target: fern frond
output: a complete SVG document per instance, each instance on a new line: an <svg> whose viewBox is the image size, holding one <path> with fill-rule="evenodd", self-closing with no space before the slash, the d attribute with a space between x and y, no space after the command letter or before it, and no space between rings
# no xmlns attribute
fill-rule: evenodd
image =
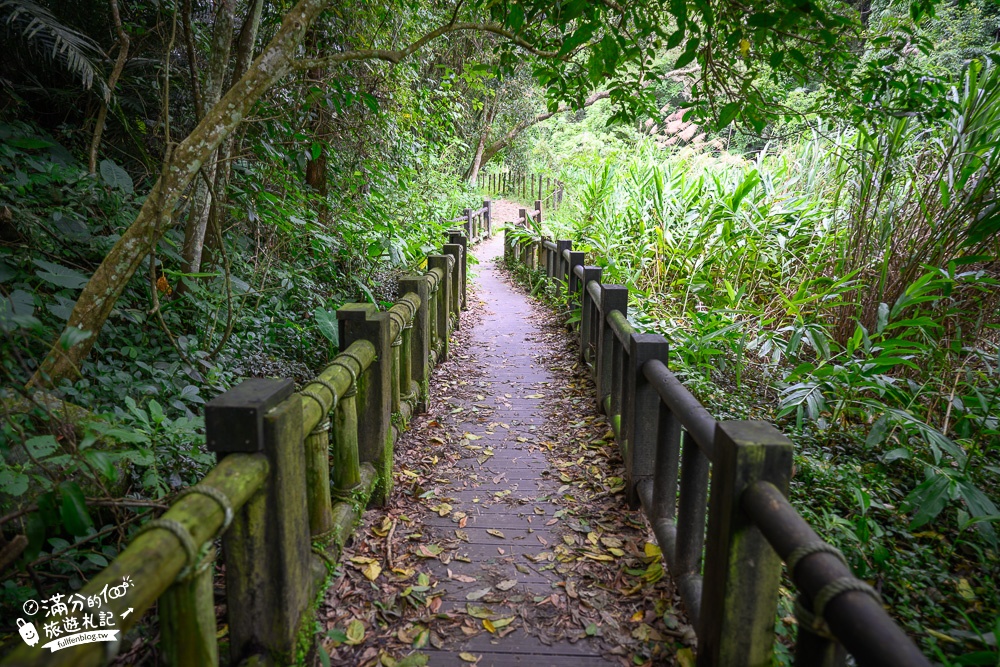
<svg viewBox="0 0 1000 667"><path fill-rule="evenodd" d="M86 89L91 89L96 82L103 98L107 99L107 87L100 75L98 62L106 57L99 45L90 38L60 22L48 9L30 0L0 0L0 18L10 31L17 33L28 43L29 47L37 50L65 68L72 76L77 77Z"/></svg>

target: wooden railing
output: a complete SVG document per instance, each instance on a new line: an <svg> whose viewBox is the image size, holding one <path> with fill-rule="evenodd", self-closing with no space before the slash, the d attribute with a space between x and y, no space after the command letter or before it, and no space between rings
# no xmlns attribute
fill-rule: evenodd
<svg viewBox="0 0 1000 667"><path fill-rule="evenodd" d="M205 410L207 447L218 455L218 464L196 485L182 492L160 518L148 522L111 564L78 592L86 599L100 596L102 590L130 581L124 596L105 600L100 612L110 612L117 624L108 628L126 633L157 600L161 650L166 664L186 667L219 664L213 583L216 538L222 537L228 614L229 664L289 664L295 661L300 637L312 640L313 622L310 610L343 546L370 500L385 504L392 489L393 443L412 414L426 409L431 368L449 356L449 339L465 303L468 237L456 229L440 254L427 256L427 271L401 277L396 304L382 313L374 304L348 304L337 311L341 351L319 375L296 392L292 380L250 379L207 403ZM53 653L40 646L21 646L3 660L3 665L103 665L116 655L117 643L98 642L69 647Z"/></svg>
<svg viewBox="0 0 1000 667"><path fill-rule="evenodd" d="M461 225L469 242L474 244L481 240L492 236L492 200L485 199L481 208L477 209L465 208L462 215L445 222Z"/></svg>
<svg viewBox="0 0 1000 667"><path fill-rule="evenodd" d="M771 666L782 561L799 592L796 609L799 630L794 663L804 667L845 665L846 648L862 666L927 666L931 664L887 614L876 591L853 575L840 552L821 539L785 498L792 471L792 443L768 422L716 421L667 367L669 342L659 334L640 333L627 319L629 295L626 287L601 283L602 267L585 264L585 253L572 250L571 241L533 237L526 228L505 233L505 257L535 270L580 304L582 315L579 328L581 360L592 368L599 406L609 419L624 460L628 504L643 508L698 636L698 666ZM529 214L523 211L519 223L524 228Z"/></svg>
<svg viewBox="0 0 1000 667"><path fill-rule="evenodd" d="M539 174L532 174L499 172L486 175L482 185L490 194L518 198L522 200L539 200L548 208L557 209L561 206L565 190L564 184L561 180Z"/></svg>

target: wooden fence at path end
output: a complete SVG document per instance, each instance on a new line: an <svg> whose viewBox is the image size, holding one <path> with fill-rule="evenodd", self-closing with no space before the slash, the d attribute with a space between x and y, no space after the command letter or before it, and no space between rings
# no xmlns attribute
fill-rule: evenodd
<svg viewBox="0 0 1000 667"><path fill-rule="evenodd" d="M465 208L462 215L444 222L461 224L466 236L470 243L474 244L493 235L492 220L492 200L485 199L481 208L477 209Z"/></svg>
<svg viewBox="0 0 1000 667"><path fill-rule="evenodd" d="M491 195L517 198L528 201L540 200L546 208L557 209L561 206L565 192L565 185L561 180L539 174L498 172L481 176L478 185L484 188Z"/></svg>
<svg viewBox="0 0 1000 667"><path fill-rule="evenodd" d="M581 304L582 319L578 328L581 360L592 369L599 406L611 424L624 461L628 504L645 512L698 637L698 667L755 667L772 664L776 614L782 562L799 592L795 610L799 627L794 663L802 667L836 667L845 665L847 651L862 665L877 667L928 667L932 665L887 613L877 592L852 574L842 554L823 540L785 499L792 470L792 443L768 422L716 421L668 368L669 343L662 335L639 332L627 319L629 295L626 286L601 283L602 267L585 264L585 253L573 250L571 241L539 238L529 228L542 221L539 201L532 212L522 209L517 224L505 232L505 260L538 273Z"/></svg>
<svg viewBox="0 0 1000 667"><path fill-rule="evenodd" d="M313 641L313 607L333 565L369 501L385 503L392 489L393 444L413 413L426 410L431 369L450 355L450 333L460 326L460 313L466 306L468 236L455 229L439 254L427 256L427 271L400 278L397 301L386 312L371 304L347 304L337 311L341 351L319 375L296 392L292 380L250 379L207 403L205 410L207 447L218 454L218 464L197 484L179 493L163 516L148 522L108 567L91 579L78 594L91 599L129 579L124 595L105 601L100 610L119 620L114 629L125 634L159 600L160 645L166 665L195 667L219 665L213 581L216 538L221 538L225 569L230 665L289 664ZM52 653L43 646L21 645L4 659L1 665L104 665L116 656L118 641L79 644Z"/></svg>

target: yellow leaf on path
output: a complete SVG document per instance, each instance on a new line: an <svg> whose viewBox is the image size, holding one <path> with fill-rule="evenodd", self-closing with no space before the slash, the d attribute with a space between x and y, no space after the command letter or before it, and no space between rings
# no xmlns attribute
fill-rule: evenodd
<svg viewBox="0 0 1000 667"><path fill-rule="evenodd" d="M371 581L375 581L379 575L382 571L381 566L377 562L373 562L366 565L362 570L365 577Z"/></svg>
<svg viewBox="0 0 1000 667"><path fill-rule="evenodd" d="M679 650L676 655L676 663L681 667L695 667L695 661L693 653L691 649L686 647Z"/></svg>
<svg viewBox="0 0 1000 667"><path fill-rule="evenodd" d="M493 624L489 619L483 619L482 622L483 627L490 633L496 633L496 628Z"/></svg>
<svg viewBox="0 0 1000 667"><path fill-rule="evenodd" d="M392 527L393 521L387 516L383 518L380 526L373 526L372 531L377 535L381 537L385 537L388 533L388 532Z"/></svg>
<svg viewBox="0 0 1000 667"><path fill-rule="evenodd" d="M975 595L967 579L961 578L958 583L958 592L962 598L970 601L975 599Z"/></svg>
<svg viewBox="0 0 1000 667"><path fill-rule="evenodd" d="M544 394L529 394L531 395L526 395L525 398L532 399L537 399L544 398Z"/></svg>
<svg viewBox="0 0 1000 667"><path fill-rule="evenodd" d="M654 558L662 556L662 552L660 548L656 545L652 543L647 542L644 546L644 553L647 558Z"/></svg>
<svg viewBox="0 0 1000 667"><path fill-rule="evenodd" d="M467 439L473 441L481 439L483 437L473 434L469 433L465 433L464 436Z"/></svg>
<svg viewBox="0 0 1000 667"><path fill-rule="evenodd" d="M475 664L480 660L481 656L476 656L470 653L466 652L462 652L458 655L463 661Z"/></svg>
<svg viewBox="0 0 1000 667"><path fill-rule="evenodd" d="M345 643L352 646L357 645L364 641L365 635L365 627L362 621L355 619L348 624L345 634L347 638Z"/></svg>
<svg viewBox="0 0 1000 667"><path fill-rule="evenodd" d="M487 533L493 536L500 538L505 538L505 537L504 533L500 530L496 529L487 529Z"/></svg>
<svg viewBox="0 0 1000 667"><path fill-rule="evenodd" d="M632 615L630 620L633 622L641 622L644 618L644 612L640 610L641 611L637 611Z"/></svg>

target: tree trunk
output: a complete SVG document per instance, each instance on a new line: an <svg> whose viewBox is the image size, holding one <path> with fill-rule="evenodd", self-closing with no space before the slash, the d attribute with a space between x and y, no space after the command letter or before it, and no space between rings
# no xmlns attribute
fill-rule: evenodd
<svg viewBox="0 0 1000 667"><path fill-rule="evenodd" d="M114 26L118 37L119 51L114 67L107 83L107 96L104 100L96 120L89 153L89 174L96 175L97 161L101 140L105 126L108 110L115 87L127 61L130 43L129 38L122 25L117 0L110 0L110 9Z"/></svg>
<svg viewBox="0 0 1000 667"><path fill-rule="evenodd" d="M234 147L238 147L235 136L231 134L224 141L218 150L216 177L214 190L217 196L212 201L204 245L205 250L211 251L216 245L224 226L225 212L228 202L228 189L231 177L231 159L234 152ZM254 48L256 44L262 10L263 0L252 0L239 33L236 56L232 74L227 83L226 90L245 75L248 70L253 57ZM203 266L206 258L203 250Z"/></svg>
<svg viewBox="0 0 1000 667"><path fill-rule="evenodd" d="M216 173L218 162L217 155L212 155L203 167L203 178L199 178L195 184L195 191L185 231L185 239L182 252L184 260L184 270L188 273L198 273L201 269L202 255L211 206L215 206L218 193L215 189ZM206 110L217 105L222 93L233 40L235 8L236 0L223 0L219 5L213 30L210 59L205 84L202 90L202 107L200 116L204 116Z"/></svg>
<svg viewBox="0 0 1000 667"><path fill-rule="evenodd" d="M330 0L300 0L286 15L274 37L247 72L201 120L190 134L166 157L161 175L150 191L137 217L112 248L81 292L69 319L68 327L91 332L90 337L67 348L57 340L28 385L54 384L78 373L79 363L86 357L120 295L146 255L165 232L180 198L205 162L246 116L263 93L288 73L309 26Z"/></svg>
<svg viewBox="0 0 1000 667"><path fill-rule="evenodd" d="M485 119L485 123L481 132L473 162L467 174L469 182L474 186L478 178L478 175L482 165L482 159L486 143L488 140L499 104L499 100L495 97L493 106L488 109Z"/></svg>

